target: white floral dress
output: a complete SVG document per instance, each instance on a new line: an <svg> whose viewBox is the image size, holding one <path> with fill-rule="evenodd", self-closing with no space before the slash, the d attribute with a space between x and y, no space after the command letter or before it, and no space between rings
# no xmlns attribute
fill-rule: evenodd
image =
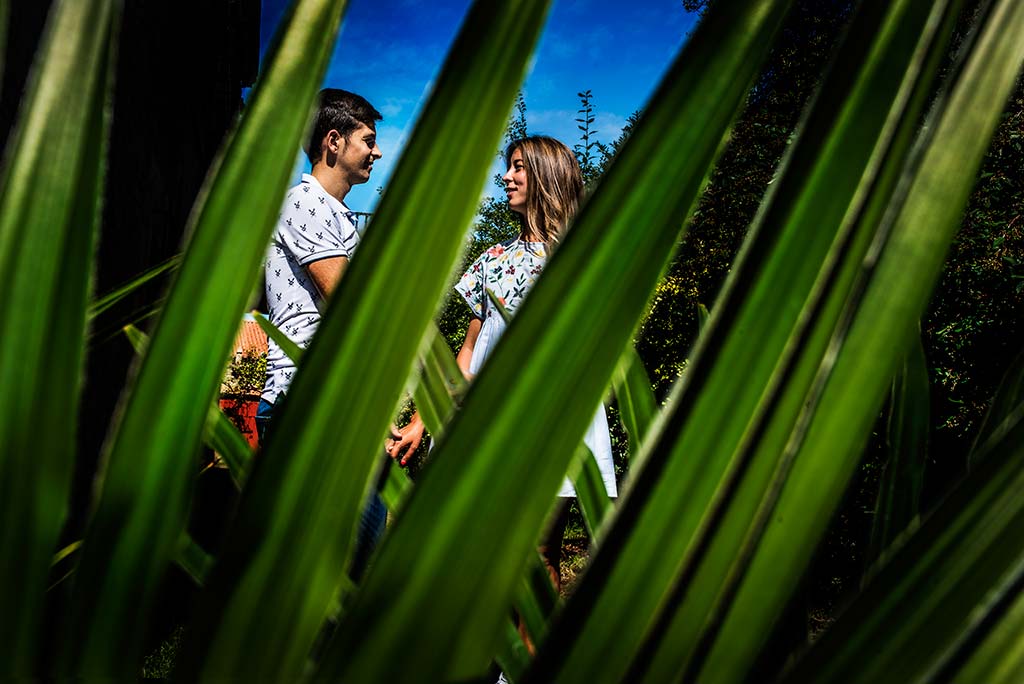
<svg viewBox="0 0 1024 684"><path fill-rule="evenodd" d="M486 291L490 290L507 311L514 315L544 267L546 257L545 244L514 239L490 247L473 262L454 288L465 300L476 317L482 319L482 326L475 343L468 372L475 375L498 342L506 326L503 317L487 296ZM598 408L584 438L585 443L593 453L599 466L607 493L611 497L617 496L617 491L606 414L602 403ZM562 497L574 497L576 492L567 478L558 495Z"/></svg>

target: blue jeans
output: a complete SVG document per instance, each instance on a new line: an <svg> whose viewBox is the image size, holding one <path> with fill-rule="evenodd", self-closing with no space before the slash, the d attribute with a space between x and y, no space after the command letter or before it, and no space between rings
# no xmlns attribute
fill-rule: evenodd
<svg viewBox="0 0 1024 684"><path fill-rule="evenodd" d="M370 558L385 529L387 510L377 491L375 489L369 496L360 518L350 572L352 579L358 582L364 573ZM263 445L274 415L276 405L261 399L256 414L256 424L260 445Z"/></svg>

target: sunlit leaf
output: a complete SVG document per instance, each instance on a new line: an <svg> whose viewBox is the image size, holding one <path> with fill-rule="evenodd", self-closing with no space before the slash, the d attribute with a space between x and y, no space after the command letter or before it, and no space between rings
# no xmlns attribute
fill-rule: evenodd
<svg viewBox="0 0 1024 684"><path fill-rule="evenodd" d="M638 454L644 439L657 415L658 408L648 375L638 354L630 343L619 362L613 382L613 390L617 402L620 418L629 437L629 448L632 455Z"/></svg>
<svg viewBox="0 0 1024 684"><path fill-rule="evenodd" d="M752 2L723 13L716 22L708 14L668 74L613 166L592 195L476 379L379 554L325 658L320 680L463 679L482 675L500 639L503 619L569 462L604 393L618 359L644 311L659 276L668 263L688 213L767 46L767 39L780 21L786 3ZM442 650L417 637L429 633ZM630 191L638 187L648 188L642 198ZM451 558L458 556L458 572L452 572ZM440 602L447 610L429 609Z"/></svg>
<svg viewBox="0 0 1024 684"><path fill-rule="evenodd" d="M211 405L204 430L204 442L223 459L236 486L241 489L252 463L252 449L237 428L219 407L219 402L215 399ZM124 333L138 354L144 354L149 341L148 336L133 325L124 326Z"/></svg>
<svg viewBox="0 0 1024 684"><path fill-rule="evenodd" d="M1018 647L996 655L986 643L990 637L1005 644L1008 635L996 624L1021 593L1021 569L1024 562L1024 502L1018 493L1024 485L1024 423L1019 423L1007 435L1002 448L980 460L977 468L945 499L937 510L892 554L864 590L785 678L786 684L874 681L920 681L935 676L935 680L987 684L994 680L948 676L980 650L969 671L977 673L990 667L1000 668L1004 656L1008 665L1020 668ZM1018 620L1019 608L1011 610L1010 620Z"/></svg>
<svg viewBox="0 0 1024 684"><path fill-rule="evenodd" d="M74 465L75 427L92 256L103 189L109 96L112 81L111 56L118 3L111 0L54 1L20 108L18 122L9 137L0 178L0 287L6 303L0 321L0 379L5 390L0 401L0 542L10 555L0 582L0 678L32 677L40 639L40 622L49 566L64 519ZM0 14L1 33L5 36L9 5L5 2Z"/></svg>
<svg viewBox="0 0 1024 684"><path fill-rule="evenodd" d="M273 341L292 362L298 365L301 359L304 350L283 333L278 327L271 323L263 313L255 310L252 313L253 317L261 328L267 335Z"/></svg>
<svg viewBox="0 0 1024 684"><path fill-rule="evenodd" d="M155 266L124 284L100 297L91 303L87 314L90 319L100 315L121 301L127 296L135 292L144 285L174 270L180 265L181 255L175 255Z"/></svg>
<svg viewBox="0 0 1024 684"><path fill-rule="evenodd" d="M875 222L864 219L874 197L885 207L906 155L918 115L930 90L931 78L921 78L944 54L944 41L936 41L937 18L956 16L923 0L864 6L774 181L685 375L670 399L656 439L649 440L615 520L555 633L573 644L553 643L541 656L562 661L561 674L592 682L676 678L734 681L742 679L769 633L770 621L755 629L735 627L726 639L719 634L759 541L789 466L784 452L863 257L875 233ZM765 617L777 617L784 593L762 594L758 600L774 607ZM707 655L720 644L723 661L699 676ZM586 651L595 648L604 655L600 664L587 658ZM788 586L776 576L774 585L751 580L751 586ZM792 549L803 540L791 539L787 551Z"/></svg>
<svg viewBox="0 0 1024 684"><path fill-rule="evenodd" d="M591 536L591 553L597 548L604 522L611 511L612 507L599 466L593 453L586 445L582 444L577 449L574 466L570 467L569 476L573 484L584 522Z"/></svg>
<svg viewBox="0 0 1024 684"><path fill-rule="evenodd" d="M436 441L440 439L447 421L457 402L465 392L466 382L443 336L435 326L428 331L428 342L420 357L421 370L418 381L413 393L417 409L427 429Z"/></svg>
<svg viewBox="0 0 1024 684"><path fill-rule="evenodd" d="M856 301L859 314L848 319L849 331L838 336L829 356L835 367L822 369L827 374L814 415L800 439L795 464L748 576L760 586L792 587L805 566L831 512L854 469L888 381L913 335L941 269L993 131L1024 62L1024 44L1018 38L1024 28L1024 4L1001 0L983 8L967 61L952 73L951 89L925 130L906 188L906 198L887 219L892 221L892 232L867 263L869 277ZM900 681L899 672L926 666L928 651L942 642L936 635L914 630L914 623L927 615L905 609L899 635L910 633L929 646L919 650L891 649L899 640L891 623L884 628L891 638L884 650L866 651L851 663L869 680L873 670ZM707 669L727 670L725 640L754 625L768 625L780 604L765 600L761 591L748 583L740 590L734 609L735 618L722 633L723 648L708 661ZM985 581L1000 565L990 565L970 580L979 594L996 586ZM978 596L972 592L957 599L965 603Z"/></svg>
<svg viewBox="0 0 1024 684"><path fill-rule="evenodd" d="M297 0L285 24L237 130L228 139L191 215L186 251L110 445L98 503L86 536L75 581L68 631L59 665L61 675L133 677L141 649L144 621L185 524L195 464L190 456L198 447L208 415L209 404L217 394L225 362L243 310L256 281L294 159L320 79L327 62L344 3L339 0ZM78 26L65 32L76 36L90 32Z"/></svg>
<svg viewBox="0 0 1024 684"><path fill-rule="evenodd" d="M432 94L359 247L338 286L278 414L263 453L247 483L236 519L236 534L231 534L204 598L204 606L192 628L183 671L185 677L220 679L226 676L291 680L298 676L347 565L360 507L376 477L388 424L427 333L436 305L448 282L493 157L545 13L546 3L534 0L513 5L480 1L473 5L437 79ZM402 334L381 323L383 312L402 323ZM401 657L391 657L388 666L410 661L403 645ZM450 117L456 110L467 114L453 127ZM423 182L430 177L447 179L443 184ZM399 521L408 517L408 503Z"/></svg>

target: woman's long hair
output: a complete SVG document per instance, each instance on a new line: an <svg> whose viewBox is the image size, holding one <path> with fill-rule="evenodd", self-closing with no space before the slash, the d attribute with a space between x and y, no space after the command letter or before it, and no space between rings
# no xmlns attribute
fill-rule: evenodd
<svg viewBox="0 0 1024 684"><path fill-rule="evenodd" d="M506 165L510 164L511 155L518 149L522 154L527 176L526 209L525 216L517 213L524 233L537 237L546 244L548 253L561 240L576 212L582 197L584 185L579 165L573 152L562 142L548 136L530 136L514 141L507 147L505 155Z"/></svg>

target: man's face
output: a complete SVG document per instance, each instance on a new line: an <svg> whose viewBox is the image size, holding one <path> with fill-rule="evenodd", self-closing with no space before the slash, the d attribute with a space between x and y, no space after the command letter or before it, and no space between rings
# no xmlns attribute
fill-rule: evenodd
<svg viewBox="0 0 1024 684"><path fill-rule="evenodd" d="M340 170L348 179L351 185L368 182L374 160L381 158L382 154L376 142L376 133L373 127L360 123L358 128L350 133L347 140L341 140L338 156L338 165Z"/></svg>

